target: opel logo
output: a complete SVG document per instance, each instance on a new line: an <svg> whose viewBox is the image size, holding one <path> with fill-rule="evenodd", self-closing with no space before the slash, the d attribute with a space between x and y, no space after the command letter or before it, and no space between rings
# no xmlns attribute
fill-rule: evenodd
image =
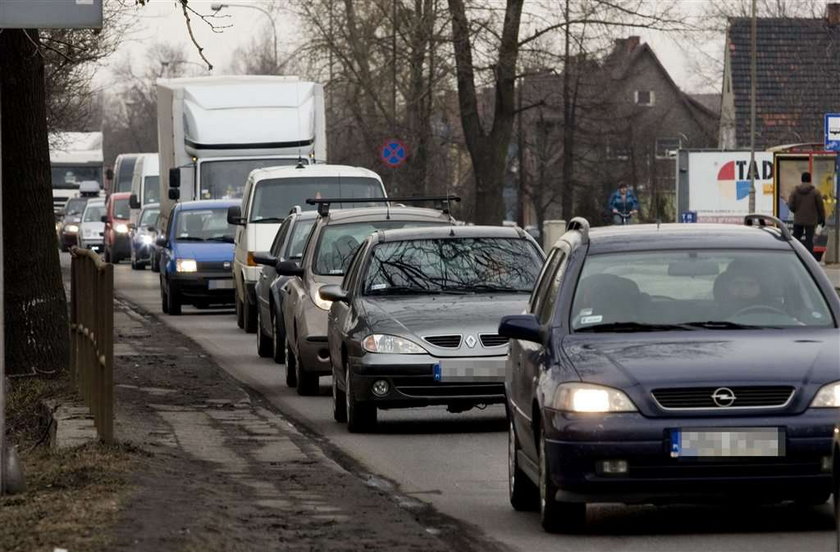
<svg viewBox="0 0 840 552"><path fill-rule="evenodd" d="M736 398L733 391L728 388L722 387L717 389L712 393L711 397L716 405L719 407L727 407L731 406L734 402Z"/></svg>
<svg viewBox="0 0 840 552"><path fill-rule="evenodd" d="M471 335L469 335L465 340L466 343L469 348L474 348L477 342L475 337Z"/></svg>

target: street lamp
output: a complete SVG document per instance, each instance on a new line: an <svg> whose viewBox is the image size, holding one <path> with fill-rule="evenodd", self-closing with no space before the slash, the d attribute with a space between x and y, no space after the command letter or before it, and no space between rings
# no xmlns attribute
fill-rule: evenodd
<svg viewBox="0 0 840 552"><path fill-rule="evenodd" d="M212 11L219 13L218 12L225 8L250 8L262 12L270 20L273 34L273 62L275 70L278 70L277 57L277 38L276 25L273 17L270 12L258 6L245 4L237 4L213 3L210 7Z"/></svg>

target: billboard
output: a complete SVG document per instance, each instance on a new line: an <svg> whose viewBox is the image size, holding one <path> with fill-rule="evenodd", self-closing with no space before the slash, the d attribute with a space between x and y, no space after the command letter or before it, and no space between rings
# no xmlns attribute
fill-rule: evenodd
<svg viewBox="0 0 840 552"><path fill-rule="evenodd" d="M697 223L729 223L742 224L744 215L749 214L749 205L750 181L748 168L750 157L750 151L688 151L687 174L687 210L697 211ZM768 152L755 152L756 171L755 188L755 212L773 215L773 154Z"/></svg>

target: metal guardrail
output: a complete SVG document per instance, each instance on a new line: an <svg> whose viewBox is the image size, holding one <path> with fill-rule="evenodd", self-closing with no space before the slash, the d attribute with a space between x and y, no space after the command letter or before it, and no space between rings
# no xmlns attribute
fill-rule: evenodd
<svg viewBox="0 0 840 552"><path fill-rule="evenodd" d="M113 369L114 317L113 309L114 301L113 265L103 262L99 255L89 250L72 247L70 327L71 335L71 373L76 386L90 410L100 440L107 443L113 442L114 395Z"/></svg>

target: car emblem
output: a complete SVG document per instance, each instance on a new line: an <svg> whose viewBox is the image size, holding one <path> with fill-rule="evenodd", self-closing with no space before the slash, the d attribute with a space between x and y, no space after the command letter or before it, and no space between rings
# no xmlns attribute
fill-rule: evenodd
<svg viewBox="0 0 840 552"><path fill-rule="evenodd" d="M227 269L231 268L231 263L229 262L224 262L223 264L223 268Z"/></svg>
<svg viewBox="0 0 840 552"><path fill-rule="evenodd" d="M736 398L732 390L728 388L723 387L717 389L712 393L711 397L716 405L719 407L727 407L731 406L734 402Z"/></svg>
<svg viewBox="0 0 840 552"><path fill-rule="evenodd" d="M474 336L470 335L464 340L469 348L474 348L477 342L476 338Z"/></svg>

